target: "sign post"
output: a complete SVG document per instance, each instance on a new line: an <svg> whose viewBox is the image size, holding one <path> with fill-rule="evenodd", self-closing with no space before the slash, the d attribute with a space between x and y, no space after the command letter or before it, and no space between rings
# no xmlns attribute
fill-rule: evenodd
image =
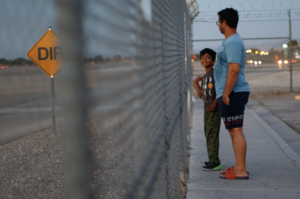
<svg viewBox="0 0 300 199"><path fill-rule="evenodd" d="M55 134L57 133L56 128L56 118L55 103L55 99L54 84L54 78L51 78L51 85L52 101L52 110L53 126L53 130Z"/></svg>
<svg viewBox="0 0 300 199"><path fill-rule="evenodd" d="M60 68L61 67L60 62L60 48L58 44L59 40L57 35L54 32L50 26L48 29L43 35L36 43L27 53L27 56L39 67L51 78L51 84L52 106L53 129L54 133L57 133L56 128L56 120L55 101L54 80L54 76L56 75Z"/></svg>

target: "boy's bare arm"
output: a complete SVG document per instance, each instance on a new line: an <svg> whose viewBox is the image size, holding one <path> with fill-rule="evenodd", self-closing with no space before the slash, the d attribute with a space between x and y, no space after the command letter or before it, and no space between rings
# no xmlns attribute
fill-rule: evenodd
<svg viewBox="0 0 300 199"><path fill-rule="evenodd" d="M215 98L211 105L207 108L207 111L214 111L217 105L217 98Z"/></svg>
<svg viewBox="0 0 300 199"><path fill-rule="evenodd" d="M202 80L202 78L203 77L199 76L198 77L194 79L194 86L197 92L199 97L202 97L203 93L203 91L200 87L198 83L198 82Z"/></svg>

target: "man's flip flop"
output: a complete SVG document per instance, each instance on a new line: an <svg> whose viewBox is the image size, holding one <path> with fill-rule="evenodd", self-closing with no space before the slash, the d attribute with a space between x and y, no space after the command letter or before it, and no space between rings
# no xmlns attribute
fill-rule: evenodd
<svg viewBox="0 0 300 199"><path fill-rule="evenodd" d="M248 180L249 178L249 176L241 177L236 177L233 171L233 167L228 168L225 172L226 172L225 176L226 174L226 177L220 176L220 178L225 179L235 179L244 180Z"/></svg>
<svg viewBox="0 0 300 199"><path fill-rule="evenodd" d="M221 171L220 174L222 175L226 174L226 169L225 171ZM248 176L249 174L249 172L247 171Z"/></svg>

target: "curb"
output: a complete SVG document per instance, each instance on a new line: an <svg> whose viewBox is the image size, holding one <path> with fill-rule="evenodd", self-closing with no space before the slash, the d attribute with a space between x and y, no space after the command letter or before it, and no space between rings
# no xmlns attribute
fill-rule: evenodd
<svg viewBox="0 0 300 199"><path fill-rule="evenodd" d="M250 114L262 127L272 138L286 155L288 156L288 158L292 160L292 161L298 168L300 171L300 156L284 141L269 125L253 110L249 110L247 107L247 110Z"/></svg>

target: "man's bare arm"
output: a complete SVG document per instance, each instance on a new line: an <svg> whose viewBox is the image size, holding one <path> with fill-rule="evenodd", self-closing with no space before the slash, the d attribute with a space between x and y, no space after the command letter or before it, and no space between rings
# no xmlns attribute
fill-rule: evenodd
<svg viewBox="0 0 300 199"><path fill-rule="evenodd" d="M228 71L226 83L224 90L222 100L223 98L223 102L227 105L230 103L229 96L233 89L235 85L239 74L240 68L240 64L236 63L229 63L228 66Z"/></svg>

